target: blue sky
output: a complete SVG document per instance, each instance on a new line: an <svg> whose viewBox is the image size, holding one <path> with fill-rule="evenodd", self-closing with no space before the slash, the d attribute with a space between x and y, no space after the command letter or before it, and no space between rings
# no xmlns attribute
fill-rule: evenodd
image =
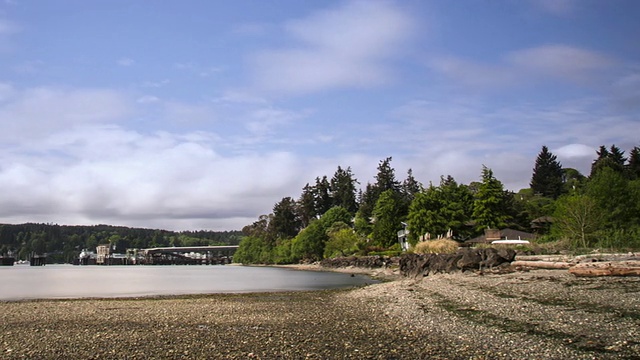
<svg viewBox="0 0 640 360"><path fill-rule="evenodd" d="M362 186L373 181L379 161L390 156L398 178L403 180L409 167L421 183L438 182L441 175L453 175L461 184L478 180L484 163L509 190L527 188L535 160L543 144L548 146L565 167L574 167L586 174L599 146L614 144L627 151L640 143L640 2L632 0L352 1L163 1L5 0L0 3L0 223L43 222L65 224L108 224L180 230L239 229L272 210L273 205L285 196L298 197L304 185L319 176L332 176L338 166L350 166Z"/></svg>

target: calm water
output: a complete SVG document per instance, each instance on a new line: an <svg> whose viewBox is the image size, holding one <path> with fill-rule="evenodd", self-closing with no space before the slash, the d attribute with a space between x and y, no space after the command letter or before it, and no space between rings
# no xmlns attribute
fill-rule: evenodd
<svg viewBox="0 0 640 360"><path fill-rule="evenodd" d="M40 267L33 267L25 265L0 267L0 300L100 297L126 297L159 295L227 293L308 290L349 287L377 282L367 277L327 272L299 271L288 269L263 267L225 266L94 266L48 265Z"/></svg>

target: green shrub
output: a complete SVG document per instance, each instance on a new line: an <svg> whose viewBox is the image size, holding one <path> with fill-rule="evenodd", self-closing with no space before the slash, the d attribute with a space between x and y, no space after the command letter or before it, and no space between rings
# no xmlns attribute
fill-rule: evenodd
<svg viewBox="0 0 640 360"><path fill-rule="evenodd" d="M271 250L268 244L263 239L256 237L245 237L240 243L238 248L233 257L233 262L237 263L248 264L267 263L271 263Z"/></svg>
<svg viewBox="0 0 640 360"><path fill-rule="evenodd" d="M291 250L292 244L292 239L286 239L280 242L273 250L273 262L276 264L288 264L292 262L292 254Z"/></svg>
<svg viewBox="0 0 640 360"><path fill-rule="evenodd" d="M597 233L597 239L595 247L601 250L605 250L613 252L619 252L636 251L640 249L640 231L636 230L612 229L611 230L601 231Z"/></svg>
<svg viewBox="0 0 640 360"><path fill-rule="evenodd" d="M359 239L358 235L352 229L342 222L337 222L326 232L329 238L325 245L324 254L325 258L340 256L346 256L354 254L357 250L356 244L358 243Z"/></svg>

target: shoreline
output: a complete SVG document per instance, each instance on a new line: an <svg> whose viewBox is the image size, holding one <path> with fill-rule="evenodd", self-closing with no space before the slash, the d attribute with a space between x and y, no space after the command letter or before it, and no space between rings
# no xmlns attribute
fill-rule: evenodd
<svg viewBox="0 0 640 360"><path fill-rule="evenodd" d="M392 270L385 273L393 280L358 288L291 292L217 294L142 298L51 300L22 301L0 303L0 357L4 359L37 358L50 359L70 357L112 359L174 358L187 359L328 359L511 359L528 358L551 359L609 359L632 358L640 352L640 278L577 278L561 270L536 270L506 274L444 274L415 279L399 278ZM316 265L296 265L285 267L314 271L334 271L375 276L383 269L326 269Z"/></svg>
<svg viewBox="0 0 640 360"><path fill-rule="evenodd" d="M323 267L318 264L289 264L285 265L267 265L273 267L285 268L304 271L333 272L356 275L363 275L379 281L386 282L404 279L404 277L400 274L398 269L380 268L368 268L352 267L333 268Z"/></svg>

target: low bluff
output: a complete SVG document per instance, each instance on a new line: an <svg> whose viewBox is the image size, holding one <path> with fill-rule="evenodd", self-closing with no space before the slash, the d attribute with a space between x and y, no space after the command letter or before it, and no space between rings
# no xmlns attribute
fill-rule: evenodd
<svg viewBox="0 0 640 360"><path fill-rule="evenodd" d="M513 249L503 248L498 249L492 248L484 248L474 249L464 248L453 254L404 254L399 257L369 256L359 257L354 256L337 258L325 259L321 261L320 266L327 268L344 268L348 267L371 268L380 268L394 266L398 267L401 275L408 277L426 276L430 274L482 270L495 267L504 264L509 264L515 259L516 253Z"/></svg>

